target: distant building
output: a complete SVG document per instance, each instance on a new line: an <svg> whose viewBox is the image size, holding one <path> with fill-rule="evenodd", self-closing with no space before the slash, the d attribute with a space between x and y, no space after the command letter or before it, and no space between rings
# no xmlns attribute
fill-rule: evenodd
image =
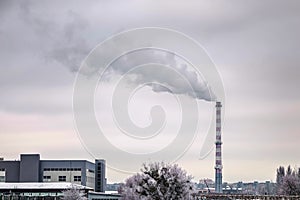
<svg viewBox="0 0 300 200"><path fill-rule="evenodd" d="M242 181L239 181L237 184L237 188L244 188L244 185Z"/></svg>
<svg viewBox="0 0 300 200"><path fill-rule="evenodd" d="M250 182L246 183L240 182L232 184L234 186L232 187L242 188L242 192L243 194L260 195L274 195L276 192L276 184L269 181L263 182L253 181L255 182Z"/></svg>
<svg viewBox="0 0 300 200"><path fill-rule="evenodd" d="M222 182L222 190L224 194L237 194L258 195L272 195L276 194L276 183L270 182L272 181L260 182L256 181L252 182L249 182L245 183L241 181L233 183ZM214 193L215 191L214 184L213 180L209 179L201 179L196 185L196 187L199 193Z"/></svg>
<svg viewBox="0 0 300 200"><path fill-rule="evenodd" d="M118 191L120 188L121 183L115 183L111 184L106 184L106 191Z"/></svg>
<svg viewBox="0 0 300 200"><path fill-rule="evenodd" d="M91 162L84 160L40 160L40 154L20 154L20 161L12 161L0 160L0 182L14 183L23 182L67 182L81 185L86 186L92 188L97 192L104 192L105 190L106 179L105 178L105 160L95 160L95 164Z"/></svg>

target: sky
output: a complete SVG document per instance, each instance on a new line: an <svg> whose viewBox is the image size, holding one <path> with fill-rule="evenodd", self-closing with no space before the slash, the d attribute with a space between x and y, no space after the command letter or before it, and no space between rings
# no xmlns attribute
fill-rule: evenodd
<svg viewBox="0 0 300 200"><path fill-rule="evenodd" d="M195 75L190 66L171 53L143 51L127 55L113 63L103 80L95 92L95 116L106 138L113 145L106 149L97 143L103 144L87 132L80 132L79 124L74 113L74 93L78 77L85 75L80 72L82 62L104 41L118 33L138 28L149 27L158 27L179 32L188 36L200 44L214 64L221 78L225 94L223 105L223 178L226 182L275 180L276 167L283 166L300 167L299 152L300 134L300 95L299 91L300 59L300 1L266 0L193 1L187 2L182 0L157 2L145 0L135 1L38 1L11 1L1 0L0 8L0 156L8 160L19 159L20 153L40 153L42 159L86 159L92 161L96 156L106 159L108 167L107 172L108 182L120 182L130 175L129 171L138 172L142 164L139 159L135 160L135 154L147 155L142 159L149 161L157 161L146 156L155 151L159 152L177 137L176 132L183 120L187 120L190 128L198 120L198 131L187 129L195 134L184 151L175 147L172 152L163 152L161 160L168 161L168 155L181 154L175 161L197 180L204 178L214 178L214 152L210 153L207 157L200 159L201 146L203 146L214 111L214 104L207 99L196 98L194 93L188 92L182 87L183 83L168 75L169 71L163 71L161 66L154 65L144 66L142 71L133 72L129 78L124 75L128 70L125 66L135 65L155 58L174 67L180 75L191 81L192 88L200 86L199 92L205 92L205 84L211 84L199 75ZM163 131L145 139L131 137L130 132L125 133L120 126L130 127L132 122L138 127L161 126ZM146 82L165 82L166 88L156 84L142 85ZM93 61L100 62L106 57L97 55ZM121 156L120 151L132 155L132 159ZM182 107L188 113L182 118ZM178 106L178 102L186 104ZM194 112L197 107L199 114Z"/></svg>

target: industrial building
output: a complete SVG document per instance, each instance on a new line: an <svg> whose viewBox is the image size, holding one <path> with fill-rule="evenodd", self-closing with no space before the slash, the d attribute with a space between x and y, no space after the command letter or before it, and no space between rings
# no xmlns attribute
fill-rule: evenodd
<svg viewBox="0 0 300 200"><path fill-rule="evenodd" d="M7 161L3 159L0 160L0 182L12 183L41 182L66 182L80 185L85 186L92 188L96 192L104 192L105 190L106 179L105 176L105 160L100 159L96 159L94 163L90 162L86 160L40 160L40 154L20 154L20 160L12 161Z"/></svg>
<svg viewBox="0 0 300 200"><path fill-rule="evenodd" d="M35 183L28 182L24 183L0 183L0 200L12 200L16 199L21 200L58 200L62 198L63 196L63 191L68 189L75 188L80 191L84 193L87 198L88 191L92 189L91 188L84 186L65 182L53 183L39 183L41 182Z"/></svg>
<svg viewBox="0 0 300 200"><path fill-rule="evenodd" d="M85 196L87 200L121 200L121 194L108 194L101 192L96 192L92 191L92 188L72 183L64 182L46 182L48 183L39 182L35 183L27 182L25 183L0 183L0 200L59 200L63 198L63 192L67 190L74 190L74 188Z"/></svg>

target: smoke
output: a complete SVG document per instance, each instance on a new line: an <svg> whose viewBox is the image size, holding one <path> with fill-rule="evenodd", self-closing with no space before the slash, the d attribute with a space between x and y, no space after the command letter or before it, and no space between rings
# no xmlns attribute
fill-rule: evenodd
<svg viewBox="0 0 300 200"><path fill-rule="evenodd" d="M41 46L41 54L46 61L55 62L60 64L67 68L72 72L77 72L82 61L88 54L91 48L86 39L85 35L87 35L85 31L89 28L89 22L83 17L77 13L71 10L67 11L62 14L61 18L56 18L56 16L52 16L46 15L41 12L36 12L33 8L38 5L34 4L35 2L31 1L28 1L19 3L19 10L20 8L19 16L22 21L32 30L39 41L44 41L40 44Z"/></svg>
<svg viewBox="0 0 300 200"><path fill-rule="evenodd" d="M58 63L73 72L77 72L81 63L95 45L87 42L91 28L88 20L77 13L71 10L63 13L59 21L53 16L46 15L33 7L37 5L32 1L28 2L19 4L19 17L32 31L39 41L43 41L45 44L40 44L41 48L41 55L48 61ZM145 50L123 56L111 65L109 70L106 70L105 79L109 79L115 75L121 75L128 72L132 67L147 63L158 63L169 67L163 67L158 70L156 68L146 67L141 70L132 71L131 75L128 80L130 83L139 85L145 82L149 82L148 86L155 92L167 92L175 94L180 94L187 95L193 98L209 101L215 101L215 96L211 91L208 85L195 71L191 70L186 62L179 62L180 58L171 53L150 50ZM177 74L176 78L170 75L170 69L175 70ZM98 69L90 67L90 73L95 73ZM114 53L114 49L107 49L105 50ZM119 45L114 48L122 48ZM101 56L97 59L102 59Z"/></svg>
<svg viewBox="0 0 300 200"><path fill-rule="evenodd" d="M61 40L57 41L53 49L49 52L49 56L53 59L67 67L73 72L77 71L82 61L88 54L91 49L82 35L85 33L82 31L88 27L88 22L78 14L74 12L70 11L67 16L72 20L65 24L61 31L62 35Z"/></svg>
<svg viewBox="0 0 300 200"><path fill-rule="evenodd" d="M216 97L205 80L204 81L198 73L185 61L174 54L160 50L146 49L147 50L136 51L121 57L111 64L108 71L106 71L104 75L105 79L109 79L115 75L113 74L123 75L130 70L128 77L128 82L139 85L145 83L149 83L148 86L155 92L168 92L174 94L180 94L189 96L192 98L208 101L215 101ZM161 68L155 65L151 68L151 63L161 64ZM150 65L144 66L142 65L148 63ZM134 68L140 66L140 68Z"/></svg>

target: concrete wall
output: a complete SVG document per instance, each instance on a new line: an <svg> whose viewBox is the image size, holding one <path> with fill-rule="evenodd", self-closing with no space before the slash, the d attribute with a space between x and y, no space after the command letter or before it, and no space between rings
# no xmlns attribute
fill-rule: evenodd
<svg viewBox="0 0 300 200"><path fill-rule="evenodd" d="M5 181L8 182L19 182L19 176L20 170L19 172L20 166L20 161L0 161L0 167L1 169L5 169Z"/></svg>
<svg viewBox="0 0 300 200"><path fill-rule="evenodd" d="M91 176L91 174L87 174L89 170L95 171L94 170L94 164L85 160L42 160L40 163L41 168L40 169L40 173L41 181L43 181L43 176L51 176L51 182L59 181L58 180L58 176L66 176L66 181L75 183L87 186L94 188L95 186L93 180L93 184L90 184L87 179L87 175ZM74 176L81 176L81 182L74 182ZM45 169L50 169L58 169L60 170L52 171L45 171ZM69 170L71 169L75 169L80 168L80 171ZM66 171L62 170L66 169Z"/></svg>
<svg viewBox="0 0 300 200"><path fill-rule="evenodd" d="M95 191L98 192L105 192L106 179L105 177L106 171L105 167L106 168L105 160L99 159L97 160L95 160Z"/></svg>
<svg viewBox="0 0 300 200"><path fill-rule="evenodd" d="M43 176L50 176L51 178L52 179L48 182L59 182L59 176L66 176L66 182L70 182L78 184L81 184L81 181L80 182L76 181L74 181L74 176L81 176L81 180L82 179L82 176L81 171L44 171ZM44 180L43 182L45 182Z"/></svg>
<svg viewBox="0 0 300 200"><path fill-rule="evenodd" d="M31 154L25 155L27 154L21 154L20 169L20 176L19 181L22 182L39 182L40 156L39 154Z"/></svg>
<svg viewBox="0 0 300 200"><path fill-rule="evenodd" d="M93 188L95 188L95 172L92 173L92 172L87 171L86 176L86 186Z"/></svg>

